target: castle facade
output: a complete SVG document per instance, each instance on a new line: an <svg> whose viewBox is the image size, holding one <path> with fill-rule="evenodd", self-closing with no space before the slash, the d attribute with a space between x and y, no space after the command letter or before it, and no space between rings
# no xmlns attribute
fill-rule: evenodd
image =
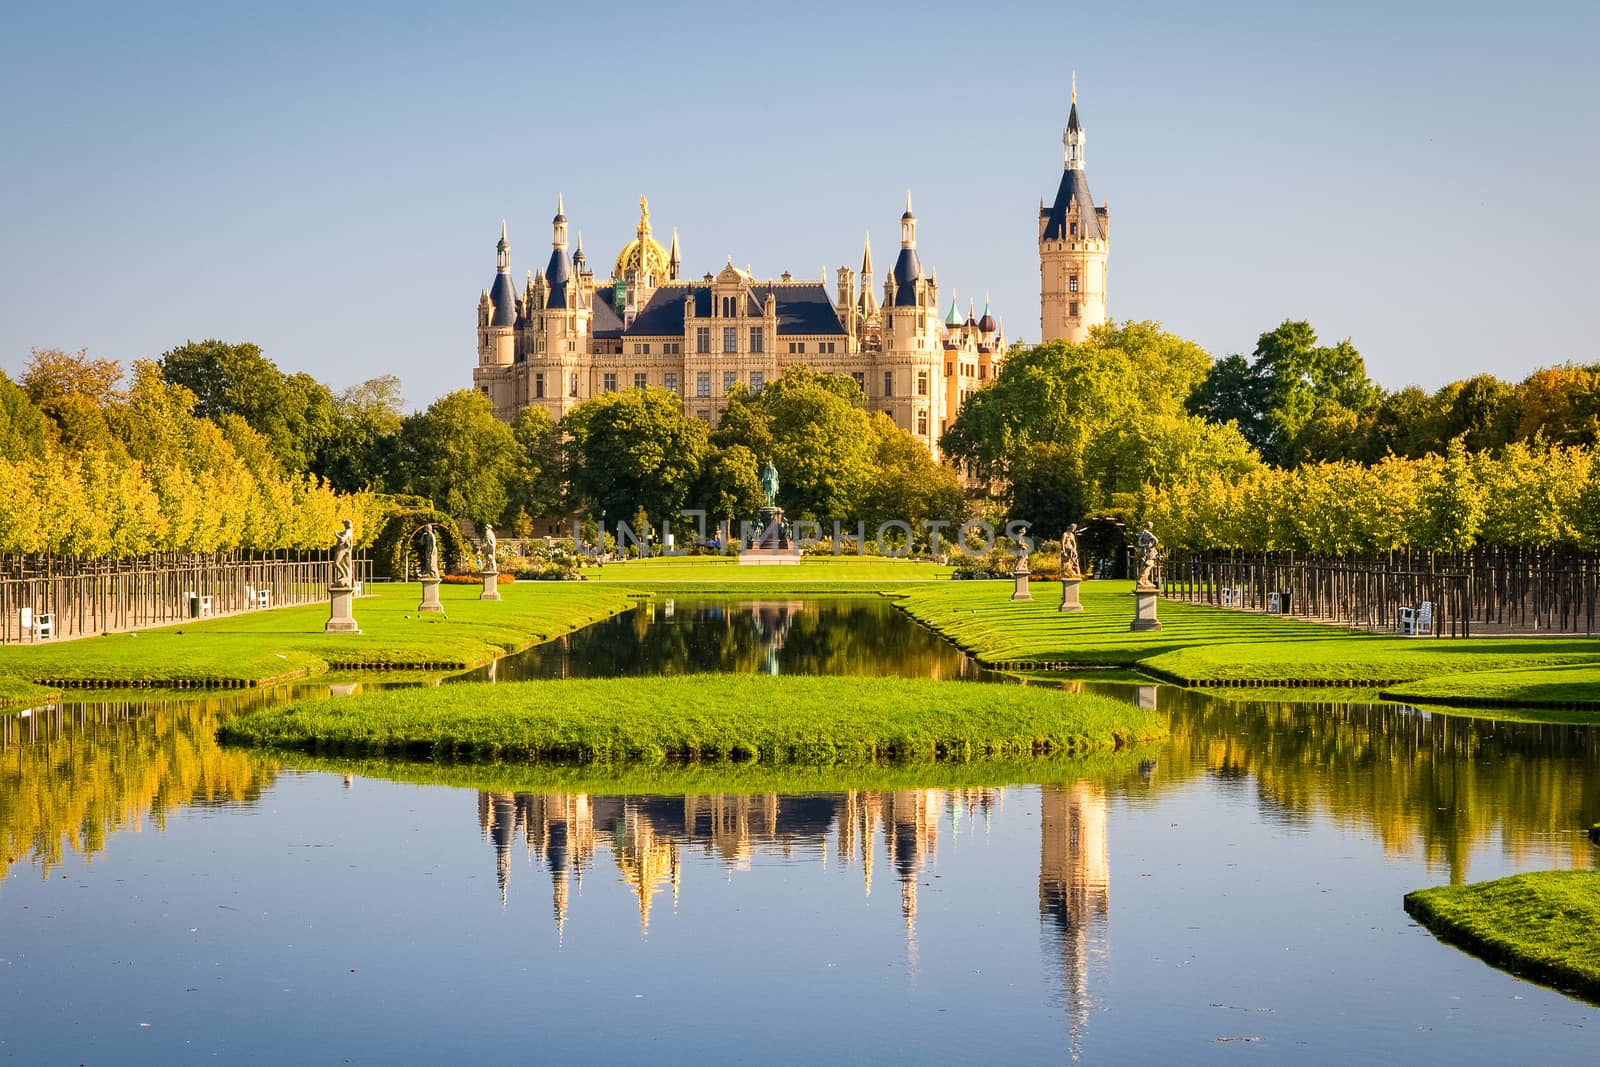
<svg viewBox="0 0 1600 1067"><path fill-rule="evenodd" d="M475 387L489 397L498 417L510 421L524 408L541 406L554 420L593 396L628 388L664 388L679 395L685 412L714 424L735 389L757 392L793 364L854 377L871 410L883 412L939 455L937 442L970 394L990 382L1004 359L1006 337L990 310L960 312L953 298L941 317L937 278L924 272L917 250L917 223L909 192L900 223L900 250L877 295L869 241L859 271L841 266L833 280L791 276L762 280L728 262L717 273L686 279L676 230L667 249L655 237L647 201L642 197L635 236L619 253L604 280L589 265L580 239L569 255L569 225L560 197L552 224L552 249L544 268L530 274L520 295L511 279L510 246L502 224L494 283L478 299ZM1054 204L1039 211L1042 338L1078 341L1105 318L1106 207L1094 207L1084 175L1075 93L1065 135L1065 170Z"/></svg>

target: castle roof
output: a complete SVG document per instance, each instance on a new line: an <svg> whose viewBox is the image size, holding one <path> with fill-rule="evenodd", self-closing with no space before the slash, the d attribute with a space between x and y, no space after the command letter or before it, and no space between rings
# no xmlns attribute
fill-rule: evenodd
<svg viewBox="0 0 1600 1067"><path fill-rule="evenodd" d="M920 262L914 248L902 247L897 258L893 271L893 276L895 285L894 306L914 306L917 301L915 285L917 279L921 274Z"/></svg>
<svg viewBox="0 0 1600 1067"><path fill-rule="evenodd" d="M515 292L509 273L502 271L497 273L488 295L493 305L493 315L490 326L513 326L516 322L517 314Z"/></svg>
<svg viewBox="0 0 1600 1067"><path fill-rule="evenodd" d="M566 295L567 284L570 277L570 264L565 247L558 246L553 249L545 270L545 278L550 287L546 305L550 308L567 308Z"/></svg>
<svg viewBox="0 0 1600 1067"><path fill-rule="evenodd" d="M751 283L746 290L747 312L754 317L762 315L768 293L775 295L778 335L844 335L844 330L826 286L820 282ZM698 317L710 317L713 307L712 286L704 282L689 283L670 282L656 288L650 300L623 332L621 336L683 336L683 302L691 296L695 301L694 314Z"/></svg>
<svg viewBox="0 0 1600 1067"><path fill-rule="evenodd" d="M589 336L599 339L616 339L622 336L624 325L612 302L613 289L601 286L596 288L591 313Z"/></svg>
<svg viewBox="0 0 1600 1067"><path fill-rule="evenodd" d="M1079 239L1098 240L1103 236L1099 223L1099 216L1092 200L1084 170L1065 168L1053 205L1044 212L1047 222L1041 239L1060 240L1069 238L1067 216L1075 204L1079 215Z"/></svg>

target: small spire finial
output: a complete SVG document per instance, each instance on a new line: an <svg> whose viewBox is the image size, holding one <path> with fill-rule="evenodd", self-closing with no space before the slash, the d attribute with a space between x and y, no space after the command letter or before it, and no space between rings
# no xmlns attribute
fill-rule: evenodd
<svg viewBox="0 0 1600 1067"><path fill-rule="evenodd" d="M1076 76L1075 69L1072 73L1071 82L1071 103L1076 104Z"/></svg>
<svg viewBox="0 0 1600 1067"><path fill-rule="evenodd" d="M908 188L906 196L906 214L912 214L912 199L911 192Z"/></svg>
<svg viewBox="0 0 1600 1067"><path fill-rule="evenodd" d="M502 219L501 240L507 240L507 226L505 218Z"/></svg>

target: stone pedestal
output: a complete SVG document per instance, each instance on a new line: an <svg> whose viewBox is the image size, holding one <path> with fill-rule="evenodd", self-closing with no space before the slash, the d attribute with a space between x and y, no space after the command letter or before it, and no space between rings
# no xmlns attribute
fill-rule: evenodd
<svg viewBox="0 0 1600 1067"><path fill-rule="evenodd" d="M1137 687L1137 701L1140 708L1146 710L1157 710L1158 703L1157 698L1158 687L1154 685L1142 685Z"/></svg>
<svg viewBox="0 0 1600 1067"><path fill-rule="evenodd" d="M479 572L483 582L483 589L479 596L480 601L497 601L501 599L498 589L498 569L492 569Z"/></svg>
<svg viewBox="0 0 1600 1067"><path fill-rule="evenodd" d="M354 588L349 586L330 586L330 617L325 626L325 633L361 633L353 614Z"/></svg>
<svg viewBox="0 0 1600 1067"><path fill-rule="evenodd" d="M1081 578L1075 577L1065 577L1062 581L1062 598L1058 610L1064 613L1083 611L1079 596L1079 588L1081 584Z"/></svg>
<svg viewBox="0 0 1600 1067"><path fill-rule="evenodd" d="M439 587L442 581L436 577L424 577L420 579L422 588L422 599L417 610L422 613L443 613L444 609L439 600Z"/></svg>
<svg viewBox="0 0 1600 1067"><path fill-rule="evenodd" d="M1029 588L1029 579L1030 575L1027 567L1024 563L1014 571L1015 586L1014 591L1010 599L1014 601L1031 601L1032 597Z"/></svg>
<svg viewBox="0 0 1600 1067"><path fill-rule="evenodd" d="M1130 627L1133 632L1160 631L1162 627L1157 614L1157 603L1160 591L1155 587L1136 587L1133 594L1136 600L1136 613Z"/></svg>

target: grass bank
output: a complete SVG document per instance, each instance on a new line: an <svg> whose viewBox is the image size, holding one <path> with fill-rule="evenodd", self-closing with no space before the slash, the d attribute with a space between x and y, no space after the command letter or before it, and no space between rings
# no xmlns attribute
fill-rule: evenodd
<svg viewBox="0 0 1600 1067"><path fill-rule="evenodd" d="M1158 715L1109 698L1073 695L1038 688L885 678L700 675L647 678L560 680L391 691L302 701L231 720L220 731L225 742L326 754L470 760L542 760L593 763L687 760L822 765L867 764L883 760L1010 759L1111 750L1164 734Z"/></svg>
<svg viewBox="0 0 1600 1067"><path fill-rule="evenodd" d="M326 757L297 753L286 756L286 766L415 784L514 793L584 793L592 795L728 795L830 793L857 790L893 791L932 788L955 789L1021 785L1065 785L1084 778L1099 781L1136 774L1146 754L1136 747L1077 756L1055 756L1020 759L944 760L841 765L777 764L742 762L675 762L600 764L421 761L391 758Z"/></svg>
<svg viewBox="0 0 1600 1067"><path fill-rule="evenodd" d="M1481 883L1416 890L1405 897L1405 910L1440 938L1513 973L1594 1000L1600 1000L1600 941L1594 934L1600 926L1600 873L1584 871L1549 871L1524 874Z"/></svg>
<svg viewBox="0 0 1600 1067"><path fill-rule="evenodd" d="M1426 679L1392 687L1383 694L1386 699L1422 704L1444 705L1453 708L1561 709L1579 711L1600 711L1600 663L1572 666L1475 672Z"/></svg>
<svg viewBox="0 0 1600 1067"><path fill-rule="evenodd" d="M501 654L558 636L628 608L636 599L627 589L588 583L520 583L500 587L501 602L479 602L480 587L442 586L439 593L446 615L418 615L419 585L377 584L354 604L362 634L326 634L321 631L329 613L326 604L274 609L126 634L0 648L0 683L33 683L55 688L97 686L242 687L295 679L334 670L425 669L436 673L481 665Z"/></svg>
<svg viewBox="0 0 1600 1067"><path fill-rule="evenodd" d="M1163 630L1136 634L1127 629L1133 614L1132 583L1090 581L1081 585L1082 614L1059 614L1059 583L1033 583L1033 601L1011 603L1009 582L954 582L895 590L888 593L903 610L990 665L1023 670L1043 666L1132 667L1177 684L1190 686L1317 687L1384 688L1415 680L1464 673L1584 664L1600 667L1600 643L1585 638L1409 638L1353 633L1331 626L1275 616L1163 600L1159 607Z"/></svg>
<svg viewBox="0 0 1600 1067"><path fill-rule="evenodd" d="M0 676L0 712L9 709L18 709L56 701L61 695L61 691L57 688L37 684L22 678L7 676Z"/></svg>
<svg viewBox="0 0 1600 1067"><path fill-rule="evenodd" d="M664 584L759 586L786 591L819 583L832 584L858 583L879 586L890 583L935 581L949 578L954 568L923 561L897 560L878 556L805 557L797 565L742 565L733 557L660 557L606 564L603 568L587 568L583 574L591 581L655 585Z"/></svg>

